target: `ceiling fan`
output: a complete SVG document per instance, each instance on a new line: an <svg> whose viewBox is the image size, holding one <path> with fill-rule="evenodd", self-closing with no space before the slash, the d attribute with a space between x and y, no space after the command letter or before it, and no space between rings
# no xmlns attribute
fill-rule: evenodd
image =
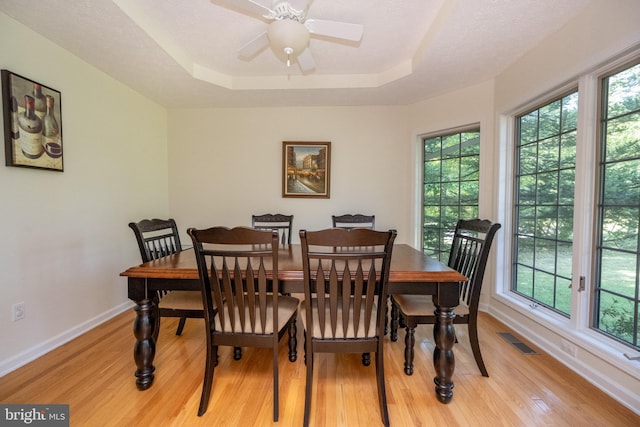
<svg viewBox="0 0 640 427"><path fill-rule="evenodd" d="M361 40L363 31L363 25L335 21L315 19L307 19L306 15L309 7L313 0L211 0L212 3L262 19L267 19L270 23L266 30L243 46L238 53L240 58L251 59L269 45L278 56L286 59L287 66L290 66L292 58L297 61L302 73L309 73L315 69L315 62L308 46L311 35L316 35L357 42Z"/></svg>

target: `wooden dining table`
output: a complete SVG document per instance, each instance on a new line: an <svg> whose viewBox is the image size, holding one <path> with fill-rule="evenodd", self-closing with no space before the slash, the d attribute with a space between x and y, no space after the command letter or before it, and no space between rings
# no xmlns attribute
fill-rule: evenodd
<svg viewBox="0 0 640 427"><path fill-rule="evenodd" d="M454 384L452 378L455 366L453 350L455 335L453 323L454 309L459 303L459 282L466 281L466 277L437 260L406 244L395 244L393 249L389 279L389 294L423 294L432 295L435 306L436 322L434 326L435 348L433 358L436 375L434 379L436 396L441 403L448 403L452 400ZM200 287L195 255L193 249L188 249L178 253L145 263L130 267L119 275L127 277L129 298L136 303L135 309L136 315L134 322L134 358L137 368L135 375L138 389L145 390L152 386L155 373L153 362L156 350L154 335L157 315L156 296L159 291L182 290L200 291ZM287 244L280 247L278 259L278 276L281 292L290 293L303 293L303 276L301 248L299 244Z"/></svg>

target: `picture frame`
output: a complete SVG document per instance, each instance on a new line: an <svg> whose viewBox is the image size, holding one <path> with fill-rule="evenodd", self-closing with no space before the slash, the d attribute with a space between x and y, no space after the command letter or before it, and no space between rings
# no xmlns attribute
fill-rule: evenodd
<svg viewBox="0 0 640 427"><path fill-rule="evenodd" d="M283 141L282 152L282 198L330 198L331 154L331 142L299 142Z"/></svg>
<svg viewBox="0 0 640 427"><path fill-rule="evenodd" d="M1 70L3 116L5 139L5 166L11 166L42 169L63 172L63 149L61 103L61 93L54 89L27 78L6 70Z"/></svg>

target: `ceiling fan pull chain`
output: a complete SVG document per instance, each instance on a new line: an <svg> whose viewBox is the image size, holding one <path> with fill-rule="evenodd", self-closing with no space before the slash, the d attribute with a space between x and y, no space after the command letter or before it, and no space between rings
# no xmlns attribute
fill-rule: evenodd
<svg viewBox="0 0 640 427"><path fill-rule="evenodd" d="M284 50L284 51L287 56L287 67L290 67L290 56L293 52L293 49L289 47L285 47Z"/></svg>

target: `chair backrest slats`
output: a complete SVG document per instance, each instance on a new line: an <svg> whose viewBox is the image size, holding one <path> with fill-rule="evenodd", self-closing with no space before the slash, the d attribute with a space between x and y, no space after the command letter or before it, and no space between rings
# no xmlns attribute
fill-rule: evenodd
<svg viewBox="0 0 640 427"><path fill-rule="evenodd" d="M472 220L459 220L455 230L448 265L467 277L468 281L461 283L460 290L460 302L468 306L473 310L477 310L482 283L490 248L495 234L502 225L485 220L474 219Z"/></svg>
<svg viewBox="0 0 640 427"><path fill-rule="evenodd" d="M205 318L209 313L209 319L212 320L213 314L210 307L223 307L224 295L230 292L231 287L229 283L229 278L219 273L215 263L211 260L210 263L211 266L210 271L209 280L210 286L203 285L206 291L203 291L204 296ZM221 323L223 324L222 328L225 329L226 316L221 316ZM213 301L211 301L210 295L213 295ZM206 275L206 263L204 269Z"/></svg>
<svg viewBox="0 0 640 427"><path fill-rule="evenodd" d="M353 293L351 290L352 283L350 270L347 264L343 275L342 286L341 294L342 292L342 301L341 305L343 316L342 315L343 333L346 337L349 320L349 316L351 301L353 301L352 320L355 329L357 330L360 322L360 313L357 307L361 305L361 301L356 300L356 292L363 287L362 276L357 273L361 272L361 268L358 268L353 279ZM361 267L361 262L358 262L358 266Z"/></svg>
<svg viewBox="0 0 640 427"><path fill-rule="evenodd" d="M332 215L332 221L333 227L346 228L346 229L361 228L375 229L375 215L351 214L346 214L342 215Z"/></svg>
<svg viewBox="0 0 640 427"><path fill-rule="evenodd" d="M217 315L220 325L220 332L237 332L257 334L265 334L277 329L277 310L273 309L273 324L268 324L271 320L268 314L272 309L267 305L273 300L273 308L277 307L277 285L278 265L277 261L279 233L275 230L258 230L247 227L238 227L231 229L224 227L214 227L204 230L188 229L194 243L205 304L205 316L211 323Z"/></svg>
<svg viewBox="0 0 640 427"><path fill-rule="evenodd" d="M252 228L263 230L278 230L280 234L281 242L284 246L285 243L291 244L291 239L293 223L293 215L276 214L272 214L252 215Z"/></svg>
<svg viewBox="0 0 640 427"><path fill-rule="evenodd" d="M129 227L134 231L143 262L151 261L166 256L173 254L182 250L179 234L175 221L172 219L145 219L138 222L133 222L129 223Z"/></svg>
<svg viewBox="0 0 640 427"><path fill-rule="evenodd" d="M327 294L324 292L317 292L317 296L318 314L319 320L318 320L321 331L321 335L324 336L325 334L326 318L326 304ZM321 264L319 262L316 278L316 286L326 289L325 277L323 269ZM306 291L305 294L306 300L309 300L313 292L310 290L308 298ZM337 278L337 273L333 275ZM330 273L330 278L332 275Z"/></svg>
<svg viewBox="0 0 640 427"><path fill-rule="evenodd" d="M347 229L335 228L312 232L302 230L300 234L303 254L303 264L305 287L305 301L315 301L315 309L321 339L362 338L372 337L376 334L371 325L376 325L376 329L383 326L385 312L382 301L386 301L389 268L393 243L396 235L395 229L385 232L366 229ZM306 314L308 324L313 325L312 307L310 304Z"/></svg>

